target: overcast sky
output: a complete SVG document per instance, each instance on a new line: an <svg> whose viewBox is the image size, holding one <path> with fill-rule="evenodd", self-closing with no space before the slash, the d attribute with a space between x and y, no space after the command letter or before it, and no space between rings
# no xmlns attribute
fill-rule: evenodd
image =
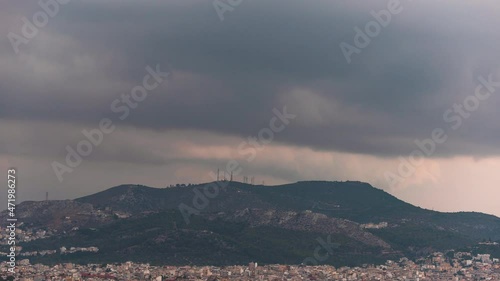
<svg viewBox="0 0 500 281"><path fill-rule="evenodd" d="M52 199L77 198L123 183L134 183L160 187L178 183L196 183L212 181L209 172L224 167L232 159L237 160L242 170L235 178L254 177L257 183L278 184L303 180L354 180L365 181L415 205L442 211L480 211L500 216L500 84L500 33L500 4L496 1L400 1L397 10L363 49L355 46L356 27L363 30L374 18L372 11L387 10L393 0L349 1L263 0L221 1L217 10L212 1L191 0L139 1L72 1L61 5L32 39L23 37L23 17L33 23L33 16L43 10L37 1L12 1L3 2L0 14L0 168L17 167L19 171L19 195L21 200L43 200L47 191ZM52 168L55 161L65 165L66 146L74 147L85 138L81 131L98 128L102 118L109 118L115 127L80 165L63 175L62 183ZM171 74L125 117L110 108L113 102L143 83L147 66L157 67ZM267 127L275 115L274 108L282 111L284 107L294 118L252 157L242 152L241 143ZM403 176L398 169L418 147L414 141L431 138L436 129L446 134L446 140L436 144L435 151L414 167L415 171ZM357 50L346 58L340 46L344 42ZM467 103L461 116L453 105ZM473 95L482 84L482 100ZM387 174L399 180L388 182Z"/></svg>

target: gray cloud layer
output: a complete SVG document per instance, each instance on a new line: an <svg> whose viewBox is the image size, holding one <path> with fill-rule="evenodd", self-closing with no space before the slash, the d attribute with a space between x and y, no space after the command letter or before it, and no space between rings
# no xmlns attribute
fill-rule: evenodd
<svg viewBox="0 0 500 281"><path fill-rule="evenodd" d="M353 63L347 64L338 45L343 41L353 44L354 26L363 27L372 18L369 11L386 8L387 1L356 2L334 1L245 1L220 22L210 1L181 1L152 2L74 1L61 7L60 13L27 45L21 45L21 54L16 56L4 35L3 40L0 88L0 117L4 119L61 120L93 125L99 118L110 114L109 103L141 80L146 65L171 64L180 77L174 80L156 97L145 102L142 110L125 121L129 125L160 130L171 129L199 129L245 137L249 133L262 126L268 117L265 113L282 104L303 114L302 120L279 138L284 142L324 149L382 155L406 154L414 148L413 139L429 137L432 128L445 126L441 115L451 106L474 92L478 74L486 76L497 71L500 60L497 50L500 40L497 27L500 22L497 16L499 5L493 1L471 4L442 1L438 4L427 1L414 2L402 1L403 11L359 54L353 54ZM485 103L439 153L446 155L486 155L499 153L498 112L494 110L500 103L500 98L494 97ZM38 5L9 2L2 11L7 14L11 8L21 18L21 4L29 17ZM21 19L11 15L7 24L9 31L20 33Z"/></svg>
<svg viewBox="0 0 500 281"><path fill-rule="evenodd" d="M415 150L414 140L428 138L435 127L450 128L443 120L443 112L473 93L478 83L477 77L495 74L500 81L500 33L500 5L495 1L468 2L446 1L400 1L403 9L360 54L353 54L351 64L347 63L338 44L342 42L353 44L355 26L362 28L373 19L369 11L385 9L389 1L367 1L245 0L220 22L211 1L181 0L157 1L72 1L60 7L59 13L27 44L20 45L20 54L15 54L7 37L10 31L21 35L22 17L30 17L40 9L36 1L10 1L3 4L0 13L0 120L1 127L0 156L20 158L24 164L36 158L38 171L43 167L50 169L50 162L64 158L64 147L81 139L80 129L96 127L101 118L114 116L109 107L112 101L142 81L146 65L172 66L173 77L158 89L119 125L129 133L112 135L91 159L103 169L116 170L116 162L148 167L183 164L219 166L224 160L186 153L177 155L175 151L183 147L165 144L165 154L147 149L148 138L132 138L135 130L152 134L165 134L171 142L194 141L214 145L213 135L231 138L222 145L233 147L239 143L232 138L245 138L267 125L273 108L285 106L299 117L277 139L278 143L320 151L358 153L389 158ZM473 113L437 152L435 156L498 156L500 152L500 89ZM297 179L296 171L286 166L269 165L264 168L248 167L250 171L289 180ZM169 176L183 178L189 172L177 172ZM157 142L150 147L160 148Z"/></svg>

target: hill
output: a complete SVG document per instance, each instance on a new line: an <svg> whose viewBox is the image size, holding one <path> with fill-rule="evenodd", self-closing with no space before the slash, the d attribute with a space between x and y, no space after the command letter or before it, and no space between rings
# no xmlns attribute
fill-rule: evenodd
<svg viewBox="0 0 500 281"><path fill-rule="evenodd" d="M347 219L359 223L369 223L388 222L390 226L418 225L440 230L444 230L463 235L477 241L485 238L500 239L500 219L491 215L470 212L446 213L428 210L417 207L400 200L384 191L362 182L329 182L309 181L277 186L259 186L235 182L227 182L227 186L220 188L219 194L213 199L208 198L208 206L198 211L205 213L209 213L222 211L233 212L246 208L265 209L275 209L299 212L309 210L332 217ZM126 212L139 213L147 211L157 211L173 209L177 209L181 203L191 206L196 195L195 190L202 190L207 184L159 189L141 186L124 185L85 197L77 199L77 202L88 203L100 208L108 207Z"/></svg>
<svg viewBox="0 0 500 281"><path fill-rule="evenodd" d="M339 246L323 263L338 265L357 265L368 262L378 262L403 256L418 257L433 251L440 251L470 247L485 239L500 240L500 218L478 213L442 213L416 207L366 183L356 182L326 182L310 181L276 186L262 186L233 182L217 182L201 185L179 186L161 189L135 185L122 185L91 195L74 200L38 202L24 202L18 206L19 220L26 222L25 227L33 230L50 227L55 229L53 237L23 243L24 251L35 251L58 248L62 246L96 246L100 249L99 253L40 256L31 259L48 263L64 261L85 262L116 262L128 260L175 264L226 264L256 261L267 263L299 263L314 254L319 244L317 239L333 239ZM187 217L181 212L179 206L186 206L193 213Z"/></svg>

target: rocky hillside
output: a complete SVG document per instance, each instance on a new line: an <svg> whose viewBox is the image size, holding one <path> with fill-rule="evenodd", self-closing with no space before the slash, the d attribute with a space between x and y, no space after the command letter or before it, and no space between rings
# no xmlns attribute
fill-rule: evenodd
<svg viewBox="0 0 500 281"><path fill-rule="evenodd" d="M302 212L308 210L336 218L342 218L359 223L369 223L388 222L390 227L421 226L427 228L446 231L462 235L476 241L491 238L495 240L500 239L500 218L486 214L465 212L457 213L443 213L419 208L400 200L384 191L362 182L322 182L310 181L277 186L258 186L235 182L227 182L224 187L220 189L216 198L208 199L208 206L198 211L203 213L232 212L247 208L284 210L289 211ZM92 204L94 207L103 209L107 207L117 210L137 214L144 212L178 209L179 204L183 203L189 206L193 206L193 200L196 196L195 190L202 191L205 185L197 185L159 189L134 185L122 185L85 197L75 200L79 202Z"/></svg>
<svg viewBox="0 0 500 281"><path fill-rule="evenodd" d="M418 208L366 183L354 182L301 182L278 186L259 186L233 182L208 183L212 186L221 186L215 196L203 196L206 185L179 186L161 189L135 185L122 185L98 193L74 200L35 202L24 202L18 206L17 214L23 228L28 228L31 233L36 233L37 229L57 229L58 236L26 243L25 249L47 250L47 246L56 249L61 246L99 246L99 253L88 256L59 256L65 260L88 262L118 261L125 257L139 261L144 255L160 263L185 263L187 259L193 263L215 263L215 257L222 263L257 261L274 263L285 262L298 262L312 253L318 245L318 237L333 237L341 246L337 255L324 263L337 264L355 264L385 260L391 255L417 257L428 252L467 247L485 239L500 240L500 219L494 216L477 213L443 213ZM179 210L181 203L195 211L188 219ZM54 256L39 258L46 262L54 261ZM201 198L204 203L202 207L195 202ZM1 212L0 219L5 220L6 212Z"/></svg>
<svg viewBox="0 0 500 281"><path fill-rule="evenodd" d="M359 224L348 220L336 218L332 218L320 213L314 213L310 211L300 212L272 210L250 209L247 208L230 214L222 213L218 213L216 217L221 218L227 221L243 223L247 224L251 227L269 226L291 230L329 234L339 234L348 236L357 241L366 245L387 249L391 248L389 244L371 233L363 230Z"/></svg>

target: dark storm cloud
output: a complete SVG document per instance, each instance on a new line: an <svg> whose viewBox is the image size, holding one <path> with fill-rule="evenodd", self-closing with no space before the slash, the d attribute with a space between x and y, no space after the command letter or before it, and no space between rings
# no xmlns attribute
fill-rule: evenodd
<svg viewBox="0 0 500 281"><path fill-rule="evenodd" d="M486 76L500 70L500 58L497 51L500 39L496 26L500 21L491 11L498 11L499 5L492 1L476 4L457 4L451 1L410 3L402 0L405 9L359 54L353 54L351 65L347 63L339 47L340 42L353 43L355 25L361 28L372 19L369 11L384 9L389 1L372 1L368 4L354 1L267 1L245 0L221 22L210 1L173 0L169 1L74 1L62 7L60 13L26 46L21 46L21 54L16 56L3 36L0 56L7 64L0 66L0 118L73 122L94 127L102 117L114 116L109 107L112 101L142 81L146 65L172 65L173 77L152 94L121 124L158 130L179 129L194 129L245 137L254 134L268 123L274 107L281 108L285 105L298 113L297 122L279 136L278 141L320 149L354 152L387 156L410 153L414 148L414 138L428 138L433 128L449 126L443 122L443 113L455 103L474 93L478 75ZM500 103L500 91L482 104L438 153L442 155L466 154L479 156L499 153L498 119L500 114L495 109ZM22 23L15 17L7 17L9 31L20 32L14 28ZM26 16L32 15L34 7L26 7ZM21 16L20 8L14 9Z"/></svg>

